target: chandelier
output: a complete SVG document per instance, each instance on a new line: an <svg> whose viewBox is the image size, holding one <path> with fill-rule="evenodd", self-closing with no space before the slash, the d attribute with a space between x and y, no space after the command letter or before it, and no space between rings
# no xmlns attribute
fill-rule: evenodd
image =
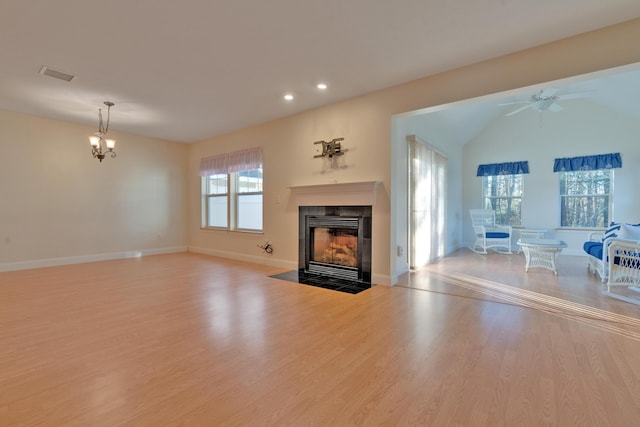
<svg viewBox="0 0 640 427"><path fill-rule="evenodd" d="M115 104L106 100L103 104L107 106L107 117L106 126L103 124L102 109L99 109L99 130L89 137L90 142L92 149L92 154L93 158L97 158L101 163L108 153L112 158L116 158L116 153L114 150L116 141L113 139L106 139L106 135L109 127L110 113L110 108Z"/></svg>

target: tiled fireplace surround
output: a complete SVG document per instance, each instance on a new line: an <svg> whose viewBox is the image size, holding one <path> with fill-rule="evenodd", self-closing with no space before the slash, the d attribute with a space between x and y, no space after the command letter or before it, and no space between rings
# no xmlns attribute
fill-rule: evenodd
<svg viewBox="0 0 640 427"><path fill-rule="evenodd" d="M299 272L318 274L371 284L372 216L372 206L375 202L376 189L378 181L306 186L291 187L299 212L299 244L298 267ZM338 236L336 243L331 243L332 248L348 247L354 250L353 261L328 261L318 258L318 247L313 255L313 236L316 234ZM348 258L344 250L338 249L338 257ZM343 245L344 238L351 243Z"/></svg>
<svg viewBox="0 0 640 427"><path fill-rule="evenodd" d="M371 242L372 210L371 206L299 206L299 232L298 271L332 277L371 284Z"/></svg>

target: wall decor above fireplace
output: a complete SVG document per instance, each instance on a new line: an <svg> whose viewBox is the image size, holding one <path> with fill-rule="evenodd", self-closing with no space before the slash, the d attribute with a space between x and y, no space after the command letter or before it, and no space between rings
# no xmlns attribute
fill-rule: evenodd
<svg viewBox="0 0 640 427"><path fill-rule="evenodd" d="M322 150L321 154L315 155L314 158L318 158L325 157L333 158L335 156L339 156L344 154L344 150L342 150L341 143L338 141L343 141L345 138L335 138L329 142L323 141L325 140L313 142L314 145L322 144Z"/></svg>

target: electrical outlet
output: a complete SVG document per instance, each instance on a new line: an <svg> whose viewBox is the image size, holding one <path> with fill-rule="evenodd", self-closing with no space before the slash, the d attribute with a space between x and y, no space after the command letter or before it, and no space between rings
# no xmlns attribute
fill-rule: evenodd
<svg viewBox="0 0 640 427"><path fill-rule="evenodd" d="M397 256L400 257L404 255L404 250L402 246L398 245L397 248Z"/></svg>

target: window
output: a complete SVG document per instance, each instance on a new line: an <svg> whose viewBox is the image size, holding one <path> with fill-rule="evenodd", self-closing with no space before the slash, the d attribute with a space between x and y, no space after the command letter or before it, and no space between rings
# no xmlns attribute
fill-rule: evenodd
<svg viewBox="0 0 640 427"><path fill-rule="evenodd" d="M505 225L518 226L522 224L521 214L521 210L523 191L523 175L529 173L528 161L486 164L478 165L477 176L483 176L483 201L484 209L491 209L495 211L496 220L496 224Z"/></svg>
<svg viewBox="0 0 640 427"><path fill-rule="evenodd" d="M610 223L612 208L612 197L613 169L602 169L600 170L586 170L559 172L560 180L560 187L561 227L605 228Z"/></svg>
<svg viewBox="0 0 640 427"><path fill-rule="evenodd" d="M263 231L263 186L262 153L261 148L255 148L202 159L200 167L200 174L202 178L202 192L203 196L202 211L202 226L208 228L222 228L230 230L251 231Z"/></svg>
<svg viewBox="0 0 640 427"><path fill-rule="evenodd" d="M554 164L554 172L559 173L560 192L560 227L606 228L612 218L613 198L613 168L622 168L622 158L620 153L605 154L567 158L556 158Z"/></svg>
<svg viewBox="0 0 640 427"><path fill-rule="evenodd" d="M260 168L255 170L245 171L233 174L236 184L236 190L235 194L236 198L237 226L238 229L252 230L262 230L262 221L263 199L262 186L263 182L262 171Z"/></svg>
<svg viewBox="0 0 640 427"><path fill-rule="evenodd" d="M496 213L496 224L505 225L518 226L522 224L521 215L521 210L523 190L523 174L511 174L503 175L483 176L483 203L485 209L493 209Z"/></svg>
<svg viewBox="0 0 640 427"><path fill-rule="evenodd" d="M205 177L206 211L206 227L228 227L228 221L229 187L228 189L229 177L227 174L218 174Z"/></svg>

